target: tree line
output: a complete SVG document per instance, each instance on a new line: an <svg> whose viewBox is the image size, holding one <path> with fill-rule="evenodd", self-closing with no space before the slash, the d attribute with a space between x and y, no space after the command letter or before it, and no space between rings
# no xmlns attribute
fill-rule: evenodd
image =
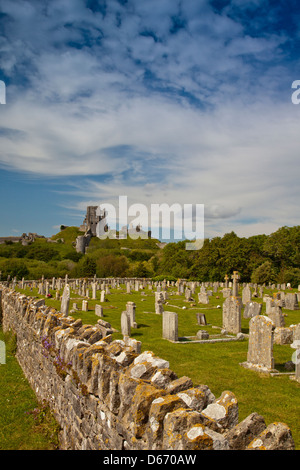
<svg viewBox="0 0 300 470"><path fill-rule="evenodd" d="M87 254L83 255L76 252L71 242L50 244L40 239L27 246L23 246L19 243L0 245L0 268L3 280L8 276L20 278L35 279L42 277L59 277L67 274L71 277L90 277L96 275L100 277L144 277L174 279L182 278L191 280L210 281L222 281L226 274L230 275L235 269L240 272L241 282L272 283L290 283L294 288L300 284L300 226L290 227L286 226L269 235L258 235L247 238L238 237L234 232L228 233L221 237L206 239L201 250L189 251L185 249L186 241L169 243L161 250L157 245L158 240L105 240L93 239ZM63 238L64 232L58 234Z"/></svg>

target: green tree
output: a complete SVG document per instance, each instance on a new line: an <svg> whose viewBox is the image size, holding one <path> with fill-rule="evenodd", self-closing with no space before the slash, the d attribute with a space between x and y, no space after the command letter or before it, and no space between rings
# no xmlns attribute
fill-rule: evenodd
<svg viewBox="0 0 300 470"><path fill-rule="evenodd" d="M251 278L251 282L261 284L269 282L275 282L276 278L276 272L270 260L266 261L255 269L252 274Z"/></svg>
<svg viewBox="0 0 300 470"><path fill-rule="evenodd" d="M129 264L125 256L119 256L111 254L106 256L99 258L96 263L96 272L98 277L126 277L129 268Z"/></svg>
<svg viewBox="0 0 300 470"><path fill-rule="evenodd" d="M13 258L8 260L3 260L0 264L0 269L2 272L2 279L5 280L7 279L8 275L10 275L11 279L15 277L20 280L22 277L26 277L27 276L29 272L28 268L26 264L23 260Z"/></svg>
<svg viewBox="0 0 300 470"><path fill-rule="evenodd" d="M76 277L92 277L96 274L96 270L97 266L95 260L86 255L82 258L79 261L76 267L71 271L70 275Z"/></svg>

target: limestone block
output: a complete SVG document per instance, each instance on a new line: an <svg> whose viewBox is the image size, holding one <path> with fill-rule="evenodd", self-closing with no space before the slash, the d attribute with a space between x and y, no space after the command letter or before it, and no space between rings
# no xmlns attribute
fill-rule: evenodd
<svg viewBox="0 0 300 470"><path fill-rule="evenodd" d="M221 396L212 403L207 406L201 413L203 419L203 423L208 426L214 430L219 432L223 432L227 429L234 427L238 422L238 405L237 400L234 394L230 391L224 391Z"/></svg>
<svg viewBox="0 0 300 470"><path fill-rule="evenodd" d="M295 446L290 429L285 423L276 422L271 424L264 430L251 442L247 448L249 450L294 450Z"/></svg>
<svg viewBox="0 0 300 470"><path fill-rule="evenodd" d="M252 413L240 423L235 426L225 433L225 436L229 444L231 450L245 450L252 440L262 432L266 427L263 417L256 413Z"/></svg>
<svg viewBox="0 0 300 470"><path fill-rule="evenodd" d="M152 403L150 408L149 415L150 431L149 429L150 437L150 441L149 441L151 449L155 450L161 448L157 446L157 440L160 443L163 433L163 421L167 413L174 411L175 409L182 408L184 405L183 401L176 395L167 395L167 396L156 398Z"/></svg>
<svg viewBox="0 0 300 470"><path fill-rule="evenodd" d="M171 394L175 394L183 390L186 390L193 387L193 383L191 379L189 377L183 376L171 382L170 383L167 387L167 392Z"/></svg>
<svg viewBox="0 0 300 470"><path fill-rule="evenodd" d="M215 397L213 395L213 400L210 401L209 397L209 393L204 388L198 387L194 387L180 392L176 394L189 408L199 412L205 408L213 401ZM209 391L208 387L207 388Z"/></svg>
<svg viewBox="0 0 300 470"><path fill-rule="evenodd" d="M160 390L155 387L144 382L138 384L133 395L131 404L130 409L130 413L124 417L124 426L132 432L136 438L141 438L145 431L146 426L148 422L150 408L152 403L155 399L160 397L164 392L163 390Z"/></svg>

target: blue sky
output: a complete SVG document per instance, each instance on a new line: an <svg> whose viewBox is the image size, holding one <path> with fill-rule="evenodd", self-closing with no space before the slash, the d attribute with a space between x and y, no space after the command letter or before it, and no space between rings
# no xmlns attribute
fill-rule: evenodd
<svg viewBox="0 0 300 470"><path fill-rule="evenodd" d="M34 232L48 236L57 232L60 225L81 225L87 205L117 204L119 195L127 195L129 204L205 204L205 237L221 236L233 230L241 237L273 232L283 225L299 225L299 140L300 106L292 103L292 81L300 79L300 8L297 0L50 0L0 0L0 79L6 84L6 104L0 104L0 236Z"/></svg>

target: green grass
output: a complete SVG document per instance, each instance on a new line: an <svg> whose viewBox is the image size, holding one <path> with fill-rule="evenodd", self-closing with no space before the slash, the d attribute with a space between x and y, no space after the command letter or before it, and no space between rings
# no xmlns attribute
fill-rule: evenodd
<svg viewBox="0 0 300 470"><path fill-rule="evenodd" d="M23 373L14 355L15 349L15 342L13 336L5 334L0 328L0 340L5 342L6 348L6 359L5 364L0 364L0 450L46 450L55 449L58 444L57 433L58 427L47 406L38 402L35 395Z"/></svg>
<svg viewBox="0 0 300 470"><path fill-rule="evenodd" d="M251 412L257 412L264 417L267 425L277 421L285 422L290 428L295 442L296 448L300 450L300 430L299 421L300 399L300 384L290 380L288 376L268 377L243 368L238 364L247 360L248 341L206 344L175 344L162 339L162 316L154 314L154 293L146 288L143 295L133 292L128 295L122 285L122 289L111 289L111 294L107 296L107 301L102 304L104 312L104 320L109 322L118 332L113 334L114 339L121 339L120 313L126 309L126 301L132 301L136 302L136 321L139 327L131 330L131 336L142 343L142 351L150 350L160 357L169 361L170 367L179 377L185 375L193 380L194 385L203 384L208 386L217 398L225 390L230 390L236 395L239 405L239 420L246 418ZM169 305L164 305L165 310L178 312L179 336L193 336L201 328L207 330L212 335L221 332L211 326L222 327L222 307L223 299L222 294L214 294L208 306L196 304L196 308L191 307L191 303L186 303L183 296L172 295L169 299ZM294 350L288 345L281 346L274 345L275 368L282 370L285 362L290 361ZM75 318L81 318L84 324L95 324L99 318L94 314L95 304L99 302L100 292L97 292L97 300L89 300L89 312L79 311L71 315ZM284 309L286 326L299 323L300 311L289 311ZM196 311L205 313L208 325L201 327L196 323ZM81 306L82 298L71 291L70 310L74 302ZM51 305L59 310L61 303L52 298L46 300L46 304ZM249 330L249 320L242 318L242 331L247 334ZM25 294L37 296L37 290L31 292L27 290ZM261 298L252 300L262 302ZM23 405L24 410L30 407ZM264 305L262 313L266 312ZM21 419L17 425L21 426ZM187 307L184 311L183 306Z"/></svg>

